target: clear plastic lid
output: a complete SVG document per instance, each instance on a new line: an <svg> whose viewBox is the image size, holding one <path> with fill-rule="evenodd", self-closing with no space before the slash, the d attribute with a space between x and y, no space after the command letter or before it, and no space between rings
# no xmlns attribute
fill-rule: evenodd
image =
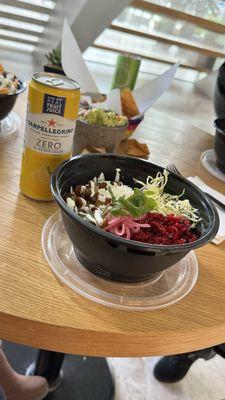
<svg viewBox="0 0 225 400"><path fill-rule="evenodd" d="M77 259L71 242L67 234L61 218L61 214L58 212L48 219L44 226L42 234L42 245L45 256L52 270L59 279L76 292L88 299L107 306L120 309L138 311L152 310L168 306L177 302L186 296L192 289L197 281L198 273L198 263L194 252L192 251L178 263L156 275L150 280L137 283L123 283L106 280L89 272Z"/></svg>
<svg viewBox="0 0 225 400"><path fill-rule="evenodd" d="M19 128L21 124L21 120L19 116L13 111L6 116L3 120L0 120L0 138L8 136L16 132Z"/></svg>
<svg viewBox="0 0 225 400"><path fill-rule="evenodd" d="M225 174L217 167L216 162L216 155L214 149L210 149L205 151L201 154L201 162L202 164L209 173L221 181L225 182Z"/></svg>

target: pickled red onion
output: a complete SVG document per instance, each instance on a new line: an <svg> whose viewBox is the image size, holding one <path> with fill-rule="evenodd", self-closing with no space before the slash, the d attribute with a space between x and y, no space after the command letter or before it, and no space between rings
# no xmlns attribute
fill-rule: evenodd
<svg viewBox="0 0 225 400"><path fill-rule="evenodd" d="M132 217L128 216L121 216L123 217L119 217L107 218L107 224L105 228L104 227L105 230L115 234L118 236L122 236L126 238L126 239L130 239L132 233L137 233L139 232L141 228L148 228L151 226L148 224L139 223L139 218L133 219ZM140 218L143 219L143 216Z"/></svg>

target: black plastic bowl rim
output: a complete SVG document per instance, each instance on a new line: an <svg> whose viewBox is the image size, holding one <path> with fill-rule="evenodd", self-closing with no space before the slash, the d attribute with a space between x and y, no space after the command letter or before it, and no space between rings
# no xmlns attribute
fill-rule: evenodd
<svg viewBox="0 0 225 400"><path fill-rule="evenodd" d="M221 134L225 135L225 118L218 118L214 120L214 126L218 132L223 133Z"/></svg>
<svg viewBox="0 0 225 400"><path fill-rule="evenodd" d="M203 196L205 200L205 204L211 209L214 221L214 225L199 238L196 241L184 244L169 245L151 244L140 242L119 237L96 226L86 221L80 217L67 206L61 195L58 183L58 177L62 169L68 164L75 159L98 157L105 157L107 154L87 154L85 155L80 155L73 157L69 160L63 162L56 168L51 177L51 189L54 199L65 213L74 220L98 235L122 245L144 250L165 253L189 250L193 250L194 248L198 248L210 242L215 236L219 227L219 217L216 208L210 199L206 197L204 193L195 185L187 179L172 172L168 171L175 178L185 182L196 191L197 190L201 196ZM120 157L126 159L138 160L149 165L154 165L154 167L164 168L161 166L142 159L128 156L108 154L107 157L115 158Z"/></svg>
<svg viewBox="0 0 225 400"><path fill-rule="evenodd" d="M14 96L19 94L25 91L27 87L27 85L26 83L23 79L19 78L18 78L18 86L17 90L13 93L5 94L0 94L0 98L11 96Z"/></svg>

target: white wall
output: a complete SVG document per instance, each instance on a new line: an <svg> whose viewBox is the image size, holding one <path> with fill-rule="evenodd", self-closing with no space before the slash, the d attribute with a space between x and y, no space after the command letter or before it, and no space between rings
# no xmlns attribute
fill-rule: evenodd
<svg viewBox="0 0 225 400"><path fill-rule="evenodd" d="M51 16L48 24L41 39L36 51L34 53L34 58L35 62L41 66L47 62L45 56L49 51L58 46L60 42L64 18L67 17L70 24L72 23L79 13L85 4L87 0L59 0L56 2L56 6Z"/></svg>
<svg viewBox="0 0 225 400"><path fill-rule="evenodd" d="M73 32L80 47L82 52L88 47L92 44L97 37L105 28L109 26L112 20L127 6L133 1L131 0L87 0L80 12L74 20L71 26Z"/></svg>

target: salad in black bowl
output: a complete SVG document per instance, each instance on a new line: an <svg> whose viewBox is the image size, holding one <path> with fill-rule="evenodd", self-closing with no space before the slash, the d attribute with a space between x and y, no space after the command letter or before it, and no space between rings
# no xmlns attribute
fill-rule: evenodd
<svg viewBox="0 0 225 400"><path fill-rule="evenodd" d="M5 71L2 65L0 63L0 121L4 119L12 110L19 94L26 90L26 83L22 79L18 78L12 73Z"/></svg>
<svg viewBox="0 0 225 400"><path fill-rule="evenodd" d="M219 224L218 214L214 206L197 187L184 178L168 172L161 167L146 161L124 156L108 154L92 154L75 157L60 165L52 175L51 187L54 198L60 207L64 224L68 234L73 244L76 255L80 262L93 273L112 280L131 282L138 282L149 278L154 274L172 266L180 260L192 250L208 243L216 235Z"/></svg>

